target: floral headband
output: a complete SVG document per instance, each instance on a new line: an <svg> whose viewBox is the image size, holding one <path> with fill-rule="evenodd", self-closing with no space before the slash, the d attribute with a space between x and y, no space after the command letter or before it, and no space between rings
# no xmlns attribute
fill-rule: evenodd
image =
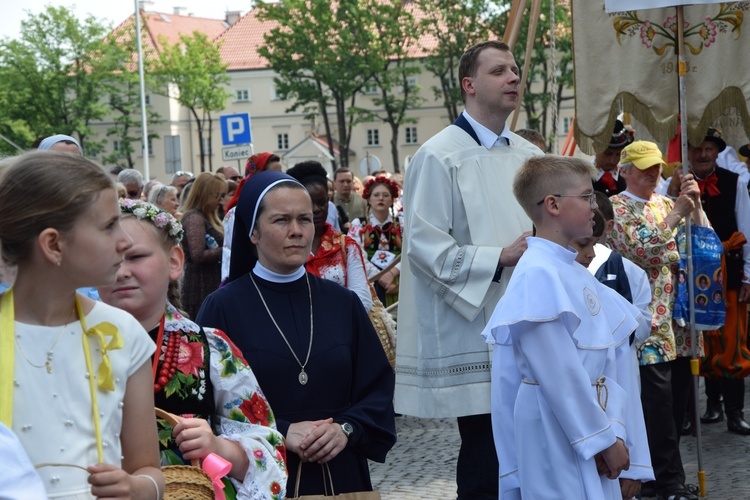
<svg viewBox="0 0 750 500"><path fill-rule="evenodd" d="M398 198L400 187L396 182L384 176L378 176L377 178L371 179L365 184L363 192L363 199L369 199L372 190L376 185L381 184L385 185L388 189L394 199Z"/></svg>
<svg viewBox="0 0 750 500"><path fill-rule="evenodd" d="M121 213L130 213L138 219L144 220L147 219L153 223L159 229L167 228L169 236L173 238L177 244L182 240L184 232L181 223L175 219L172 215L167 212L160 209L153 204L138 200L128 199L119 199Z"/></svg>

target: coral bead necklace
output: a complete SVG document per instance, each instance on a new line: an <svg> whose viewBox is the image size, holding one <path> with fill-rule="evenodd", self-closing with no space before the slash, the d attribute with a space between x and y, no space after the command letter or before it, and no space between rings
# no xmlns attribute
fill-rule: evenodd
<svg viewBox="0 0 750 500"><path fill-rule="evenodd" d="M158 351L154 355L152 369L152 373L154 384L154 393L158 393L167 385L174 375L176 371L179 354L181 336L179 331L174 332L170 332L164 353L164 358L160 368L157 374L157 370L159 363L159 358ZM164 342L164 334L165 316L162 316L160 323L156 342L157 350L160 350Z"/></svg>

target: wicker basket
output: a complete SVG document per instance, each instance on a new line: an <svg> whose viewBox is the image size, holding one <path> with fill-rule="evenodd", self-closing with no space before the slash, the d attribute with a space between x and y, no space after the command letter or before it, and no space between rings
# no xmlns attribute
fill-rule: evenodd
<svg viewBox="0 0 750 500"><path fill-rule="evenodd" d="M192 460L190 466L184 465L178 465L164 466L161 468L163 473L166 485L163 500L215 500L214 491L211 479L201 468L198 460ZM173 426L177 425L178 421L174 415L158 408L155 409L156 416L168 422Z"/></svg>

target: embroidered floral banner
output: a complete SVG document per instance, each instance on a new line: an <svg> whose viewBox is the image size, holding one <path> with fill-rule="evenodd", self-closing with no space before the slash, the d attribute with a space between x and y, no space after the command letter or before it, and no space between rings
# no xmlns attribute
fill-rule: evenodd
<svg viewBox="0 0 750 500"><path fill-rule="evenodd" d="M610 12L630 10L659 8L676 6L680 5L705 4L716 4L724 2L726 0L605 0L606 11Z"/></svg>
<svg viewBox="0 0 750 500"><path fill-rule="evenodd" d="M604 0L572 0L576 104L575 137L580 149L590 154L607 142L619 111L629 112L644 125L656 140L665 143L675 135L678 127L677 116L679 112L676 8L605 12ZM689 139L692 144L699 143L708 127L728 109L733 108L742 121L746 134L750 137L750 116L747 109L750 96L750 79L746 63L750 34L742 30L744 17L750 13L750 1L700 5L691 5L684 8L684 40L687 68L686 78ZM608 4L632 6L655 2L608 0Z"/></svg>

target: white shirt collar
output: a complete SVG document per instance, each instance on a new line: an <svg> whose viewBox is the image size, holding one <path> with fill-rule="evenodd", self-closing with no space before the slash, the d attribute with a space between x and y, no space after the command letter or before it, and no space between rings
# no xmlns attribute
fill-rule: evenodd
<svg viewBox="0 0 750 500"><path fill-rule="evenodd" d="M280 274L266 268L257 260L252 272L260 278L270 282L279 283L289 283L300 279L305 273L305 269L303 265L297 270L291 274Z"/></svg>
<svg viewBox="0 0 750 500"><path fill-rule="evenodd" d="M616 167L614 169L610 171L610 173L616 182L619 178L619 169L620 168ZM597 171L597 175L596 180L597 181L601 179L605 172L603 169L595 165Z"/></svg>
<svg viewBox="0 0 750 500"><path fill-rule="evenodd" d="M498 135L474 119L464 110L462 113L474 130L482 146L490 150L492 147L505 146L513 144L513 139L506 123L500 134Z"/></svg>
<svg viewBox="0 0 750 500"><path fill-rule="evenodd" d="M381 223L373 213L370 213L370 217L369 219L370 225L377 227L381 227L381 228L386 224L393 221L392 215L389 213L385 221Z"/></svg>

